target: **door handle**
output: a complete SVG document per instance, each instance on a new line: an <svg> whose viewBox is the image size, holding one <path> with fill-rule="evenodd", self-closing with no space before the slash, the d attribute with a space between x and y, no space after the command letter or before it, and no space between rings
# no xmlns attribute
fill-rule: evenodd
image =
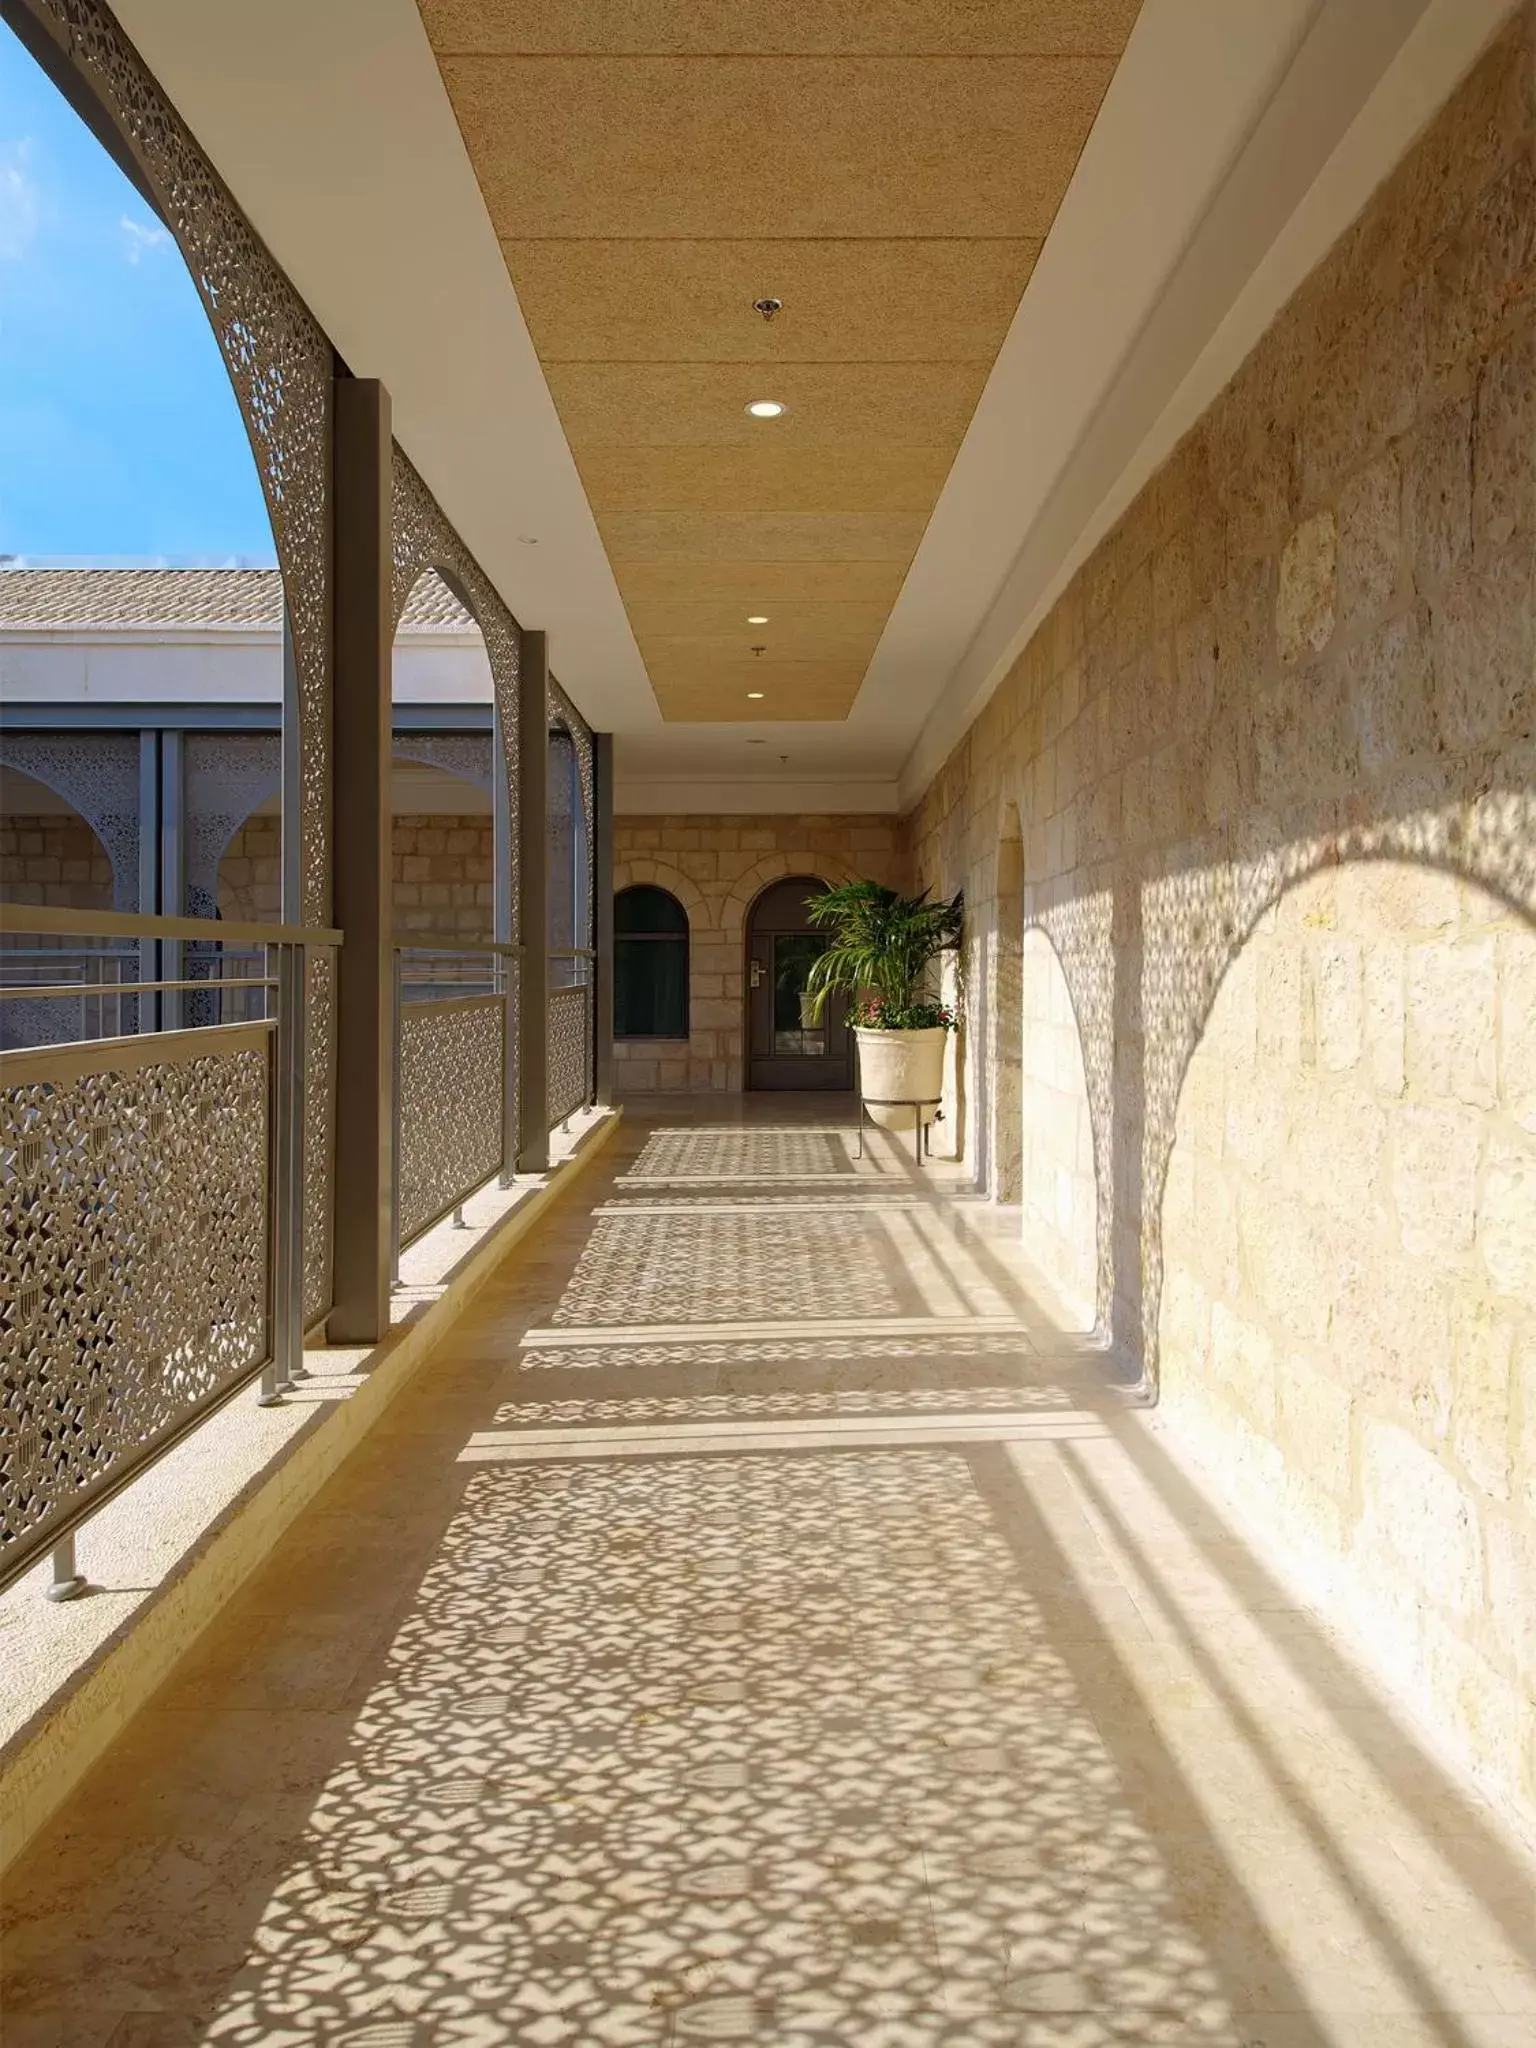
<svg viewBox="0 0 1536 2048"><path fill-rule="evenodd" d="M758 989L761 983L764 971L762 963L754 958L750 964L750 988L754 991Z"/></svg>

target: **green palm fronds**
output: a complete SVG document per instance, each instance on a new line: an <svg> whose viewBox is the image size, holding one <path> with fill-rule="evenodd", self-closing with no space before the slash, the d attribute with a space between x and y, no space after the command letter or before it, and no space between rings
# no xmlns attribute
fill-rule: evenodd
<svg viewBox="0 0 1536 2048"><path fill-rule="evenodd" d="M831 943L811 968L806 987L818 1018L829 995L837 990L873 998L895 1012L916 1006L924 973L934 958L958 945L962 920L962 899L958 895L950 902L932 902L927 893L911 898L875 881L857 881L832 887L807 902L811 923L831 930Z"/></svg>

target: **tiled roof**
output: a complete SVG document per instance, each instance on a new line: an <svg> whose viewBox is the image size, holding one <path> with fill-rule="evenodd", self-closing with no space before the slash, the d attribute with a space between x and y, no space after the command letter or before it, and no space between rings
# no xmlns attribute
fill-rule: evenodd
<svg viewBox="0 0 1536 2048"><path fill-rule="evenodd" d="M280 578L277 570L241 568L0 568L0 629L95 628L203 626L224 627L278 626L280 618ZM422 577L407 603L402 625L409 628L463 629L473 625L470 617L438 576Z"/></svg>

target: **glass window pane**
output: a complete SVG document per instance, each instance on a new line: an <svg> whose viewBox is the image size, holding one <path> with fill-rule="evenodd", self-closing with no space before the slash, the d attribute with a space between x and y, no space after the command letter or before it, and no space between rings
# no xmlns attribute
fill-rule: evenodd
<svg viewBox="0 0 1536 2048"><path fill-rule="evenodd" d="M636 885L618 892L614 901L614 924L616 934L674 934L686 936L688 928L686 913L675 897L663 889L647 885Z"/></svg>
<svg viewBox="0 0 1536 2048"><path fill-rule="evenodd" d="M812 1017L810 1001L805 992L811 966L826 948L827 940L817 933L774 934L773 941L773 1002L774 1050L777 1055L821 1057L829 1051L824 1017L819 1023Z"/></svg>
<svg viewBox="0 0 1536 2048"><path fill-rule="evenodd" d="M664 1037L685 1039L688 1034L688 943L687 938L635 936L616 936L614 950L614 1026L616 1038Z"/></svg>

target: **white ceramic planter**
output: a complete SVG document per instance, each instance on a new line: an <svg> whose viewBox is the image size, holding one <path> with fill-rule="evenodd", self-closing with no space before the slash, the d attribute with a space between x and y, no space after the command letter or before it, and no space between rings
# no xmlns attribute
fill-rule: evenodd
<svg viewBox="0 0 1536 2048"><path fill-rule="evenodd" d="M942 1028L897 1031L855 1027L859 1061L859 1087L871 1122L887 1130L911 1132L914 1112L908 1107L882 1108L882 1102L906 1103L915 1100L923 1105L922 1122L930 1122L941 1101L947 1031Z"/></svg>

